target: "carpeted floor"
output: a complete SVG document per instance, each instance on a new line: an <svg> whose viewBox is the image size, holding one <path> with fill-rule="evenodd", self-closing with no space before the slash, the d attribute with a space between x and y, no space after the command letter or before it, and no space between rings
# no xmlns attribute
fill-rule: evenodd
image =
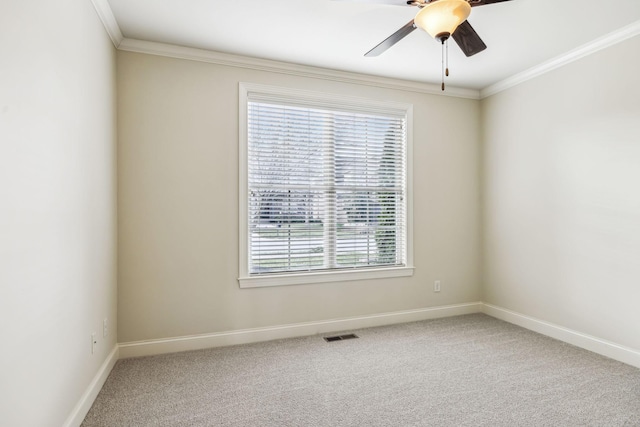
<svg viewBox="0 0 640 427"><path fill-rule="evenodd" d="M83 427L102 426L310 426L640 426L640 370L484 315L469 315L353 331L361 338L328 343L318 336L123 360L117 363L83 423Z"/></svg>

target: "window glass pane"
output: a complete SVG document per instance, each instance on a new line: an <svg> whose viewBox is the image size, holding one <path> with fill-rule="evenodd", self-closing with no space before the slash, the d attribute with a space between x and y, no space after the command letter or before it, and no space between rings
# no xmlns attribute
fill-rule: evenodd
<svg viewBox="0 0 640 427"><path fill-rule="evenodd" d="M249 200L250 208L250 248L251 272L256 273L290 271L323 268L323 225L319 216L318 205L322 195L317 192L295 191L273 188L252 192Z"/></svg>
<svg viewBox="0 0 640 427"><path fill-rule="evenodd" d="M255 275L274 273L405 265L406 215L404 207L405 193L406 135L404 118L331 109L312 108L261 101L248 101L247 146L248 187L249 273Z"/></svg>

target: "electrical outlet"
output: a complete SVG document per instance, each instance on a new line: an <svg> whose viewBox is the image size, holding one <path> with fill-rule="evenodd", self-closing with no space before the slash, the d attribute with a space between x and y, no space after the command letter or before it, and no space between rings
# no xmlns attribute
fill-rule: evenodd
<svg viewBox="0 0 640 427"><path fill-rule="evenodd" d="M441 282L440 280L436 280L434 283L434 292L440 292L441 290Z"/></svg>
<svg viewBox="0 0 640 427"><path fill-rule="evenodd" d="M94 331L91 335L91 354L94 354L96 345L97 345L97 339L96 334Z"/></svg>
<svg viewBox="0 0 640 427"><path fill-rule="evenodd" d="M108 335L108 319L105 317L103 320L103 338L106 338Z"/></svg>

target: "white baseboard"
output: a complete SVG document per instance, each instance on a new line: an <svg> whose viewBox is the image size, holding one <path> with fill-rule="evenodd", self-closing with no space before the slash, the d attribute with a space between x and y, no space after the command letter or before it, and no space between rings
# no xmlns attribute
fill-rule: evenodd
<svg viewBox="0 0 640 427"><path fill-rule="evenodd" d="M98 394L103 386L106 380L119 358L119 346L116 344L105 360L82 396L63 425L63 427L76 427L81 425L86 415L89 411Z"/></svg>
<svg viewBox="0 0 640 427"><path fill-rule="evenodd" d="M640 351L623 346L503 308L482 302L468 303L337 319L240 330L155 340L121 343L114 347L63 426L68 427L80 426L112 369L119 358L137 357L224 346L327 333L416 321L482 312L488 315L619 361L640 368Z"/></svg>
<svg viewBox="0 0 640 427"><path fill-rule="evenodd" d="M624 363L640 368L640 351L560 326L528 316L506 309L486 303L482 303L482 312L491 316L542 334L576 346Z"/></svg>
<svg viewBox="0 0 640 427"><path fill-rule="evenodd" d="M482 312L482 303L478 302L469 303L395 312L314 322L310 322L223 332L208 334L178 337L173 338L123 343L119 344L120 358L137 357L216 347L311 335L401 323L444 317Z"/></svg>

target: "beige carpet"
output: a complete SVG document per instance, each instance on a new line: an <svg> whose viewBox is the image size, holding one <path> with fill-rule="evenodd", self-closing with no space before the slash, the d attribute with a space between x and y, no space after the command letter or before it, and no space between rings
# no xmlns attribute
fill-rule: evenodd
<svg viewBox="0 0 640 427"><path fill-rule="evenodd" d="M469 315L353 331L361 338L328 343L318 336L123 360L118 361L82 426L501 426L640 426L640 370L481 314Z"/></svg>

